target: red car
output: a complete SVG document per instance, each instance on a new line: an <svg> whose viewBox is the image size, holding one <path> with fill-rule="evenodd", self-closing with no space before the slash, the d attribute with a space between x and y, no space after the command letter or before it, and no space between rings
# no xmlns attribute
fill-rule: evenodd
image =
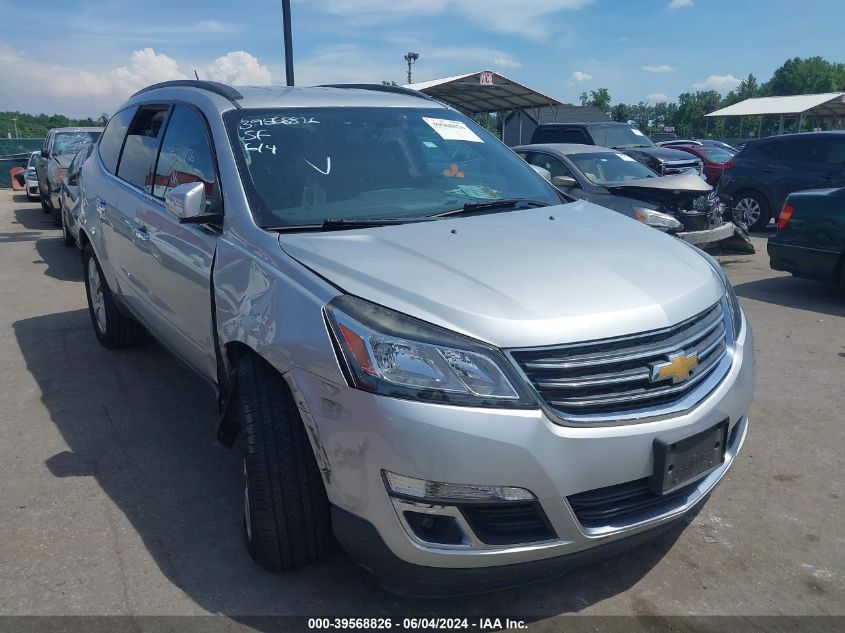
<svg viewBox="0 0 845 633"><path fill-rule="evenodd" d="M700 158L703 162L703 168L705 179L711 185L715 187L725 168L725 164L729 162L733 158L734 154L727 150L717 146L708 145L680 144L672 144L672 148L692 154Z"/></svg>

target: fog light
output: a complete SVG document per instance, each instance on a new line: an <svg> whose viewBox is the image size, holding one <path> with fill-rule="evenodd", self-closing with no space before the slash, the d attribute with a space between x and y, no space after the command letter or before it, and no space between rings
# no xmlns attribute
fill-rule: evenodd
<svg viewBox="0 0 845 633"><path fill-rule="evenodd" d="M534 495L527 490L521 488L508 486L491 486L468 484L457 484L437 482L422 480L382 470L388 490L394 494L424 500L443 502L500 501L522 501L535 499Z"/></svg>

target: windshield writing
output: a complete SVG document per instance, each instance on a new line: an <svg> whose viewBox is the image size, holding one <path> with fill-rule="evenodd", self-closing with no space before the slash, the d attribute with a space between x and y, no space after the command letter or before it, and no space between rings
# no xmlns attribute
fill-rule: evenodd
<svg viewBox="0 0 845 633"><path fill-rule="evenodd" d="M231 111L225 118L247 192L259 225L270 227L314 226L328 219L416 219L463 207L465 203L510 198L531 198L554 204L561 202L551 187L505 147L461 114L443 109L358 108L319 108L303 110Z"/></svg>

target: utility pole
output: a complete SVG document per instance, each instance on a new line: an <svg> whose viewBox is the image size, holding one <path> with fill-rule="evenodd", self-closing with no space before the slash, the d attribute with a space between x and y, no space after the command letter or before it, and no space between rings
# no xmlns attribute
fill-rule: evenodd
<svg viewBox="0 0 845 633"><path fill-rule="evenodd" d="M409 52L404 56L405 62L406 60L408 66L407 77L407 83L410 84L412 83L412 66L419 58L419 54L414 52Z"/></svg>
<svg viewBox="0 0 845 633"><path fill-rule="evenodd" d="M294 86L294 77L293 60L292 45L290 0L282 0L283 24L285 57L286 79L286 86Z"/></svg>
<svg viewBox="0 0 845 633"><path fill-rule="evenodd" d="M15 117L13 118L15 133L15 138L18 139L20 138L18 130L17 121L18 120L17 117Z"/></svg>

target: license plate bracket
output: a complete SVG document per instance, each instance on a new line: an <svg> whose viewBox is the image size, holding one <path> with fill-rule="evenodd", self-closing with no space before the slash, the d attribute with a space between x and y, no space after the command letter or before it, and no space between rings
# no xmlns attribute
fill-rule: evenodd
<svg viewBox="0 0 845 633"><path fill-rule="evenodd" d="M654 470L649 480L650 489L655 494L665 495L702 478L723 464L725 459L728 430L728 420L724 420L716 425L691 435L671 434L655 438L653 442Z"/></svg>

